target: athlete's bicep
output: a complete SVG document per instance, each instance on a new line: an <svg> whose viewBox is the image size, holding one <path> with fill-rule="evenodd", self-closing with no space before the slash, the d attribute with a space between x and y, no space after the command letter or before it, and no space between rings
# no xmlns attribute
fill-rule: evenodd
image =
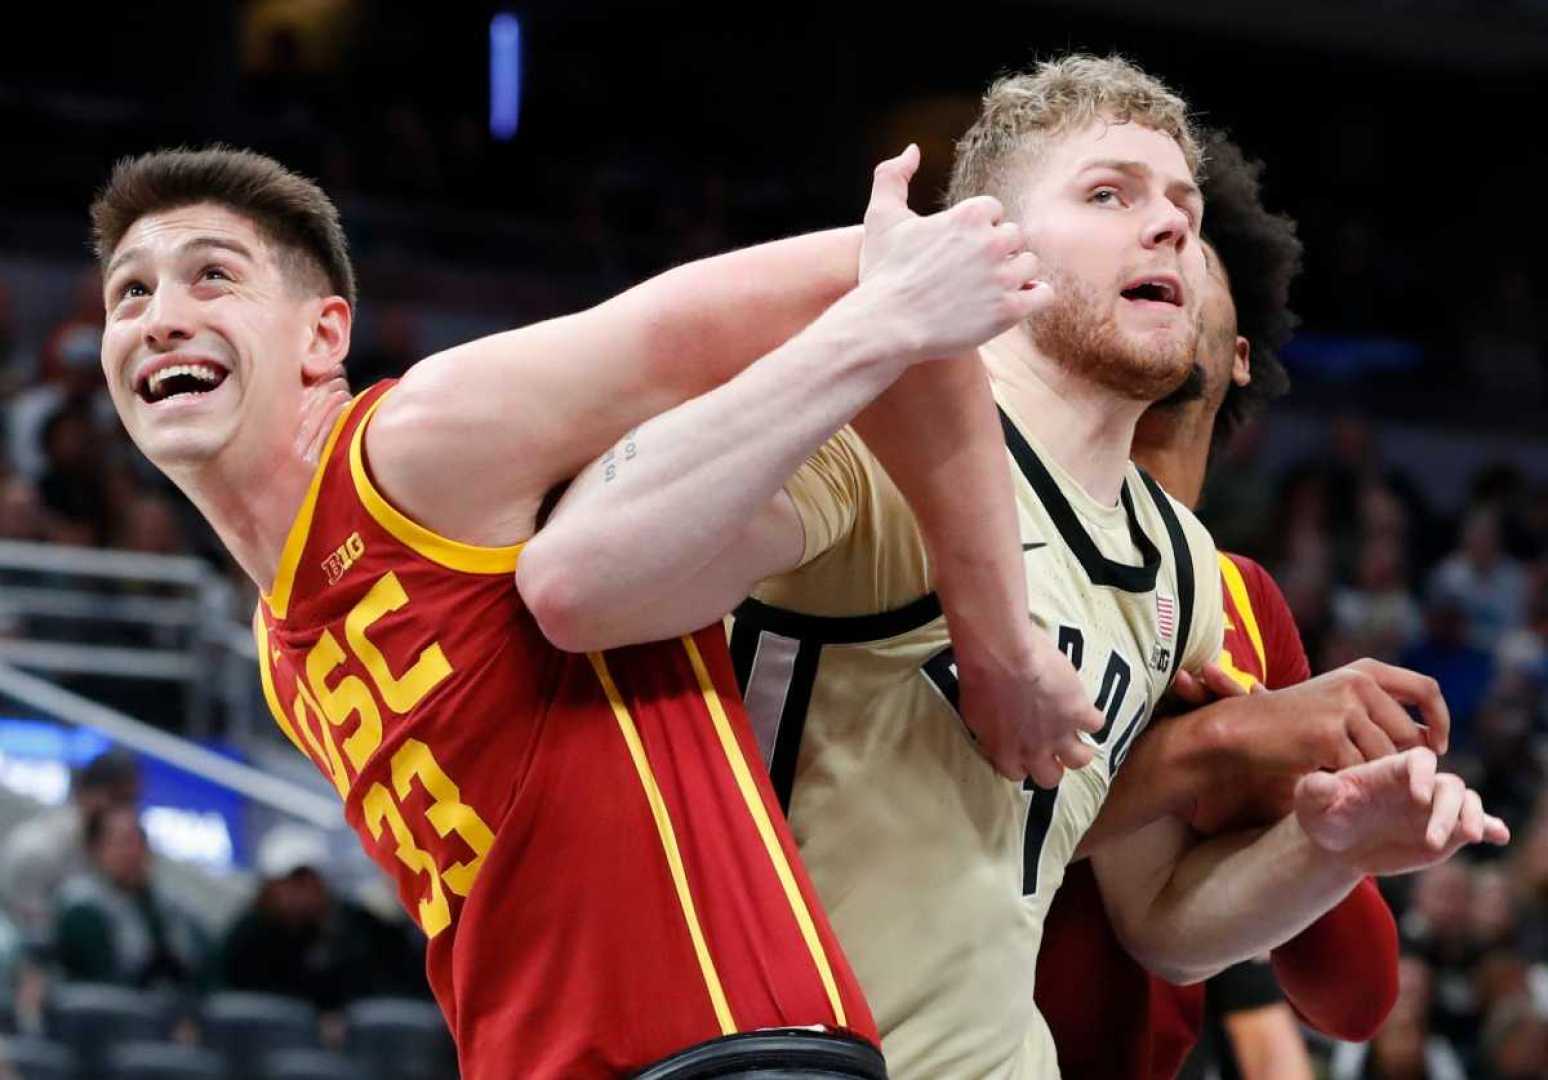
<svg viewBox="0 0 1548 1080"><path fill-rule="evenodd" d="M543 496L609 447L627 427L672 405L666 393L651 386L644 342L632 342L622 320L612 341L607 340L606 321L589 312L483 338L428 357L409 370L381 404L366 434L367 450L378 485L409 515L439 532L466 542L509 544L527 539Z"/></svg>
<svg viewBox="0 0 1548 1080"><path fill-rule="evenodd" d="M527 539L540 501L554 485L573 476L634 426L720 384L792 336L853 285L859 230L833 230L756 246L675 268L586 311L491 336L435 354L414 366L382 405L369 448L384 488L411 516L455 539L487 544L508 544Z"/></svg>

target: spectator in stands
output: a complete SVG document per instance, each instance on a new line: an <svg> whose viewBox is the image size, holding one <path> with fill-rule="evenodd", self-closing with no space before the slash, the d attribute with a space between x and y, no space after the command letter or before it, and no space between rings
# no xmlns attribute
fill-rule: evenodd
<svg viewBox="0 0 1548 1080"><path fill-rule="evenodd" d="M1425 961L1430 1006L1427 1025L1433 1033L1445 1037L1464 1056L1470 1054L1478 1035L1480 1019L1473 979L1473 965L1482 957L1471 932L1472 873L1467 863L1455 859L1445 866L1428 869L1417 878L1411 909L1402 916L1399 925L1404 951Z"/></svg>
<svg viewBox="0 0 1548 1080"><path fill-rule="evenodd" d="M1480 709L1476 721L1476 753L1484 771L1477 786L1481 797L1493 800L1488 803L1514 830L1521 828L1532 811L1543 786L1544 768L1539 751L1533 749L1532 700L1496 694Z"/></svg>
<svg viewBox="0 0 1548 1080"><path fill-rule="evenodd" d="M1361 545L1354 587L1337 589L1333 599L1335 621L1339 629L1357 642L1359 653L1394 662L1401 651L1418 637L1423 626L1420 610L1408 589L1400 540L1390 535L1367 536Z"/></svg>
<svg viewBox="0 0 1548 1080"><path fill-rule="evenodd" d="M1472 937L1476 946L1483 950L1503 949L1512 951L1517 947L1518 929L1518 915L1512 880L1506 871L1498 866L1483 866L1474 871L1470 912Z"/></svg>
<svg viewBox="0 0 1548 1080"><path fill-rule="evenodd" d="M1518 906L1518 919L1522 954L1532 963L1548 963L1548 795L1540 796L1536 812L1529 827L1513 837L1510 865Z"/></svg>
<svg viewBox="0 0 1548 1080"><path fill-rule="evenodd" d="M1495 653L1501 675L1510 681L1509 689L1540 694L1548 693L1548 562L1535 571L1527 602L1525 624L1503 636Z"/></svg>
<svg viewBox="0 0 1548 1080"><path fill-rule="evenodd" d="M43 524L43 539L57 543L92 547L105 546L116 527L122 505L126 502L124 484L101 449L110 437L97 425L89 399L79 396L67 398L49 415L42 428L44 467L37 485Z"/></svg>
<svg viewBox="0 0 1548 1080"><path fill-rule="evenodd" d="M1425 634L1399 656L1399 664L1426 673L1438 681L1452 716L1452 747L1468 749L1473 741L1474 717L1486 699L1494 680L1495 669L1492 654L1472 643L1468 631L1468 599L1459 593L1457 585L1433 579L1424 614Z"/></svg>
<svg viewBox="0 0 1548 1080"><path fill-rule="evenodd" d="M1440 563L1433 572L1431 586L1458 598L1464 606L1469 642L1477 648L1492 650L1504 634L1522 624L1524 620L1524 600L1528 583L1523 566L1503 551L1499 512L1489 505L1471 510L1465 519L1460 548Z"/></svg>
<svg viewBox="0 0 1548 1080"><path fill-rule="evenodd" d="M206 946L199 928L153 885L151 851L134 807L116 804L89 817L84 831L90 869L69 879L60 891L53 944L56 961L65 979L110 983L143 988L196 990L205 972Z"/></svg>
<svg viewBox="0 0 1548 1080"><path fill-rule="evenodd" d="M1464 1080L1467 1074L1460 1055L1447 1039L1431 1031L1428 1018L1432 1008L1431 973L1425 961L1415 955L1403 955L1399 961L1399 996L1388 1020L1369 1044L1342 1043L1335 1049L1329 1074L1335 1080Z"/></svg>
<svg viewBox="0 0 1548 1080"><path fill-rule="evenodd" d="M1484 1024L1478 1076L1484 1080L1540 1080L1548 1071L1548 1025L1525 993L1504 998L1491 1010Z"/></svg>
<svg viewBox="0 0 1548 1080"><path fill-rule="evenodd" d="M73 775L70 802L45 811L15 827L0 848L0 901L22 934L32 942L45 941L51 930L55 898L65 879L87 868L84 841L85 820L115 805L135 807L141 790L138 766L131 752L114 748L94 758Z"/></svg>
<svg viewBox="0 0 1548 1080"><path fill-rule="evenodd" d="M100 366L102 311L101 279L94 265L83 270L76 286L73 311L50 333L40 352L37 383L13 397L8 407L7 430L11 466L34 484L42 475L45 467L42 433L45 422L68 398L84 397L92 402L92 408L104 421L112 416Z"/></svg>
<svg viewBox="0 0 1548 1080"><path fill-rule="evenodd" d="M229 930L220 951L220 979L229 988L275 993L310 1000L322 1014L337 1014L353 999L376 995L428 995L422 947L409 928L388 923L332 892L322 872L329 862L325 836L315 830L297 825L279 825L265 835L256 860L262 883L256 898Z"/></svg>

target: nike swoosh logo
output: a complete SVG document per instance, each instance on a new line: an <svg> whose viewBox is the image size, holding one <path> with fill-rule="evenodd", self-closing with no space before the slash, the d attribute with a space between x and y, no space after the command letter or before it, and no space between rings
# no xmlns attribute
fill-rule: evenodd
<svg viewBox="0 0 1548 1080"><path fill-rule="evenodd" d="M1033 542L1031 543L1022 543L1022 551L1025 552L1048 546L1046 542Z"/></svg>

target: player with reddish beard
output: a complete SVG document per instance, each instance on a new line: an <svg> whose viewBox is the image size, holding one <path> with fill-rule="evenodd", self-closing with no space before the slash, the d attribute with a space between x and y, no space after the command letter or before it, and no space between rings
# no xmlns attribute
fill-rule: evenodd
<svg viewBox="0 0 1548 1080"><path fill-rule="evenodd" d="M1444 750L1447 716L1430 679L1367 660L1314 679L1291 612L1274 579L1251 558L1220 553L1226 643L1211 688L1225 699L1159 724L1139 741L1082 848L1087 851L1164 813L1177 814L1203 834L1270 824L1287 813L1298 775L1319 768L1337 768L1427 742ZM1136 431L1132 457L1170 493L1191 507L1199 502L1212 447L1224 443L1253 411L1289 387L1276 353L1295 324L1285 303L1302 254L1292 220L1266 211L1259 200L1259 163L1247 161L1236 146L1218 134L1212 139L1204 181L1209 287L1203 308L1198 364L1184 386L1146 412ZM1147 972L1122 946L1106 915L1089 860L1071 867L1052 905L1039 966L1037 1001L1053 1032L1064 1075L1168 1079L1176 1076L1205 1025L1205 983L1177 986ZM1339 905L1271 954L1273 972L1300 1017L1333 1037L1359 1042L1372 1036L1396 1000L1396 923L1372 880L1366 879ZM1251 1032L1242 1032L1282 1066L1305 1046L1283 1008L1260 1014ZM1429 732L1410 721L1399 702L1428 702ZM1061 978L1073 970L1089 973L1075 995Z"/></svg>

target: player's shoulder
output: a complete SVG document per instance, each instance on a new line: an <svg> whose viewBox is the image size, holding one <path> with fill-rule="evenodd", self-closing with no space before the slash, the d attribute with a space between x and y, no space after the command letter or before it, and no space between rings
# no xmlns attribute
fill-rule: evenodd
<svg viewBox="0 0 1548 1080"><path fill-rule="evenodd" d="M1253 558L1239 553L1222 551L1219 556L1223 563L1228 561L1237 571L1255 608L1260 611L1288 611L1288 602L1277 582L1269 571Z"/></svg>

